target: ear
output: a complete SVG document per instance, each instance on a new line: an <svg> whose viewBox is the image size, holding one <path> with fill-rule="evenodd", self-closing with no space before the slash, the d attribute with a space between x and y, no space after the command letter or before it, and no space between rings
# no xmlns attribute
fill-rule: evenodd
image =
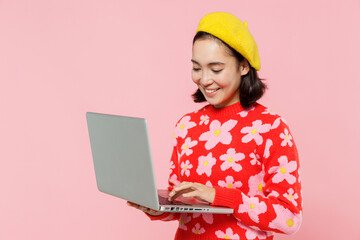
<svg viewBox="0 0 360 240"><path fill-rule="evenodd" d="M247 75L250 70L250 66L247 60L245 58L241 63L240 61L239 68L241 69L239 69L241 73L241 77L242 76Z"/></svg>

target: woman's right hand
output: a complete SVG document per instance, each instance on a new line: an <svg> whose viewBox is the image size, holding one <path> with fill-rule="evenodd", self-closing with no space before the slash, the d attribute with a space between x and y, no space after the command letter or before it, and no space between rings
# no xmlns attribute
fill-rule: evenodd
<svg viewBox="0 0 360 240"><path fill-rule="evenodd" d="M142 211L145 213L146 213L153 216L159 216L163 214L164 212L151 209L137 204L129 201L128 200L127 205L133 207Z"/></svg>

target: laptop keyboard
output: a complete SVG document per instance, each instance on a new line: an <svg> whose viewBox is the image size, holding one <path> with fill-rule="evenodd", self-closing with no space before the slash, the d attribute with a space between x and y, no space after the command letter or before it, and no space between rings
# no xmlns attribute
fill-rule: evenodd
<svg viewBox="0 0 360 240"><path fill-rule="evenodd" d="M160 205L190 205L183 202L177 201L176 200L172 201L172 202L168 200L168 198L163 197L159 195L158 196Z"/></svg>

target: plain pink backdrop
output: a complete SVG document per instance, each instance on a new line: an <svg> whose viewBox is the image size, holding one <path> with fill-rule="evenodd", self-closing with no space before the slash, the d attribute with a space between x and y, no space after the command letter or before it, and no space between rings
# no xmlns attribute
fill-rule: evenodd
<svg viewBox="0 0 360 240"><path fill-rule="evenodd" d="M96 185L85 116L85 112L89 111L146 117L149 123L158 187L166 187L173 126L180 116L201 106L192 102L189 96L195 89L190 76L191 41L199 21L204 14L216 11L230 12L246 22L258 44L262 63L260 76L266 79L269 89L261 102L287 119L298 147L300 155L304 203L303 225L298 233L292 236L279 235L276 239L360 239L358 223L360 213L359 200L359 179L360 107L359 80L360 0L248 1L164 1L36 0L0 0L0 191L0 239L10 240L27 239L43 240L48 239L172 239L178 223L150 222L143 214L126 206L125 201L99 192Z"/></svg>

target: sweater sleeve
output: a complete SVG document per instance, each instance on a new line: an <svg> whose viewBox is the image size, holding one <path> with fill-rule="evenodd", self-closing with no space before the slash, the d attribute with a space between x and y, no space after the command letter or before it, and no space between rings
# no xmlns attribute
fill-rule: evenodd
<svg viewBox="0 0 360 240"><path fill-rule="evenodd" d="M170 172L168 180L168 190L172 190L174 187L180 183L179 181L178 154L177 148L176 144L173 148L173 150L170 162L169 168ZM152 220L171 221L175 220L179 220L180 214L178 213L169 212L165 212L165 213L159 216L152 216L148 214L145 214ZM174 135L174 141L176 141L176 135Z"/></svg>
<svg viewBox="0 0 360 240"><path fill-rule="evenodd" d="M215 199L212 205L216 205L230 207L234 209L233 215L239 222L239 224L244 224L258 230L292 234L298 231L302 221L302 206L301 187L299 175L299 162L297 149L291 135L288 127L283 120L279 117L273 123L269 132L262 135L263 139L263 143L259 145L256 152L262 165L263 182L258 186L259 190L257 194L252 194L246 193L238 189L234 189L215 187L216 191Z"/></svg>

